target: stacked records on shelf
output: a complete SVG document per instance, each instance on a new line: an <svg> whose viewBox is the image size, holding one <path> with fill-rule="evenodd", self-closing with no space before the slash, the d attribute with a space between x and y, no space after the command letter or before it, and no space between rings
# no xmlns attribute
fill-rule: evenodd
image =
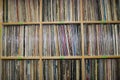
<svg viewBox="0 0 120 80"><path fill-rule="evenodd" d="M40 29L39 25L17 25L11 26L5 25L3 28L3 34L2 47L3 45L2 50L2 56L19 56L17 55L22 56L38 56L39 54L39 27Z"/></svg>
<svg viewBox="0 0 120 80"><path fill-rule="evenodd" d="M80 0L43 0L42 12L43 16L42 17L43 21L79 21L80 19Z"/></svg>
<svg viewBox="0 0 120 80"><path fill-rule="evenodd" d="M108 20L106 21L120 20L120 1L118 0L83 0L83 19L86 20Z"/></svg>
<svg viewBox="0 0 120 80"><path fill-rule="evenodd" d="M31 0L4 0L3 3L4 1L3 8L4 12L3 15L4 13L3 20L5 22L39 22L40 20L39 21L40 17L40 2L39 1L41 0L35 0L37 1Z"/></svg>
<svg viewBox="0 0 120 80"><path fill-rule="evenodd" d="M69 25L43 25L43 56L71 56L69 55L74 56L81 55L81 29L80 25L76 25L73 24Z"/></svg>
<svg viewBox="0 0 120 80"><path fill-rule="evenodd" d="M85 79L88 80L119 80L120 78L120 73L119 75L120 71L120 59L90 59L92 60L87 59L86 61L85 59Z"/></svg>
<svg viewBox="0 0 120 80"><path fill-rule="evenodd" d="M80 60L43 60L43 80L81 80L82 79L81 74L81 64Z"/></svg>
<svg viewBox="0 0 120 80"><path fill-rule="evenodd" d="M39 64L38 60L20 60L22 61L18 60L2 60L2 77L1 75L2 79L3 80L40 80L39 65Z"/></svg>
<svg viewBox="0 0 120 80"><path fill-rule="evenodd" d="M85 24L84 27L84 49L85 55L92 55L90 56L99 55L120 55L120 39L119 41L120 37L120 24Z"/></svg>

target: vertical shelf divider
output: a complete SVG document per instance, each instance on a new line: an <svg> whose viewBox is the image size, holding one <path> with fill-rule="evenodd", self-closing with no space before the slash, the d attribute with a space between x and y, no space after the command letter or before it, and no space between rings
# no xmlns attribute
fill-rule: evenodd
<svg viewBox="0 0 120 80"><path fill-rule="evenodd" d="M39 61L40 73L40 80L42 80L42 66L43 68L42 63L42 0L40 0L40 25L39 38L39 49L40 57Z"/></svg>
<svg viewBox="0 0 120 80"><path fill-rule="evenodd" d="M82 42L82 64L81 62L82 66L82 80L85 80L85 69L84 64L85 66L85 61L84 58L85 60L84 55L84 35L83 22L83 16L82 12L83 14L82 6L83 2L82 4L82 0L80 0L80 7L81 19L81 30Z"/></svg>

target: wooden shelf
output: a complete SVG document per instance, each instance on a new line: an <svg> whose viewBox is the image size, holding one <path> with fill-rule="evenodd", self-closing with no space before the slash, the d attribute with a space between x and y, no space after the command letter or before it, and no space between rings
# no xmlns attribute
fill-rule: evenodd
<svg viewBox="0 0 120 80"><path fill-rule="evenodd" d="M115 23L120 23L120 21L104 21L100 20L102 21L83 21L83 23L87 23L90 24L88 23L92 24L96 23L94 24L103 23L112 23L110 24Z"/></svg>
<svg viewBox="0 0 120 80"><path fill-rule="evenodd" d="M41 9L44 9L43 5L47 6L45 5L47 4L44 4L43 0L38 1L40 2L39 4L40 16L37 15L40 20L39 22L20 22L22 21L18 22L0 22L0 26L2 29L2 24L4 28L4 25L19 25L17 26L22 25L38 25L40 26L39 31L39 44L38 42L39 47L39 51L40 55L38 56L0 56L0 60L39 60L39 72L40 80L43 80L43 66L44 66L42 62L42 60L68 60L72 59L73 60L77 60L77 59L81 60L81 67L80 67L82 76L81 80L85 80L85 68L86 70L85 66L86 62L85 64L85 59L117 59L119 58L120 60L120 55L118 56L108 56L110 55L106 56L88 56L83 53L85 53L84 50L85 50L84 47L84 24L113 24L117 23L115 24L120 24L120 21L119 20L115 21L111 21L99 20L98 21L94 20L87 21L83 19L84 17L83 18L84 11L83 7L84 7L83 5L84 1L82 0L78 1L80 2L79 7L77 12L79 11L78 15L82 17L80 17L80 21L42 21L44 14L44 11ZM82 44L81 43L82 53L81 51L82 55L80 56L42 56L42 48L43 44L42 42L43 38L43 34L44 34L42 30L43 30L42 24L43 25L50 25L50 24L54 25L55 24L64 24L62 25L67 24L77 24L81 25L80 28L81 26L81 31L79 33L81 34L81 38ZM0 44L1 42L0 48L0 52L2 55L2 37L1 35L1 39ZM0 12L3 12L3 6L4 5L0 5ZM56 53L59 53L57 47L56 49ZM0 21L2 21L2 16L0 16ZM55 43L58 47L57 39ZM74 17L71 13L70 16L70 17ZM72 2L69 3L71 3L70 6L72 9L71 5L72 7ZM7 16L7 14L4 15L8 17L10 16ZM57 8L57 9L60 7L56 6ZM58 13L57 16L60 16ZM58 32L56 30L56 32L54 34ZM48 13L45 12L47 15ZM54 4L52 4L50 5L54 5ZM50 16L49 14L48 18ZM0 3L1 4L2 4L2 2ZM51 10L46 10L49 11ZM55 5L57 4L55 3ZM8 6L10 6L9 4ZM51 7L53 6L49 6ZM73 10L72 12L74 12ZM89 17L88 15L87 17Z"/></svg>
<svg viewBox="0 0 120 80"><path fill-rule="evenodd" d="M120 56L84 56L85 59L103 59L116 58L120 58Z"/></svg>
<svg viewBox="0 0 120 80"><path fill-rule="evenodd" d="M103 23L101 24L105 23L109 23L112 24L116 23L120 23L120 21L52 21L54 22L51 21L49 22L41 22L41 24L78 24L82 23L86 24L84 23L89 24L96 24ZM40 22L2 22L4 23L0 22L0 24L5 25L27 25L31 24L29 25L34 24L40 24Z"/></svg>
<svg viewBox="0 0 120 80"><path fill-rule="evenodd" d="M42 22L42 24L80 24L82 22L80 21L56 21L52 22Z"/></svg>
<svg viewBox="0 0 120 80"><path fill-rule="evenodd" d="M14 59L20 60L29 59L27 60L32 59L34 60L35 59L40 59L39 56L34 57L36 56L30 57L24 57L20 56L12 57L3 57L2 55L1 59L6 60L16 60Z"/></svg>
<svg viewBox="0 0 120 80"><path fill-rule="evenodd" d="M31 24L29 25L34 24L40 24L40 22L5 22L7 23L2 23L2 25L28 25Z"/></svg>
<svg viewBox="0 0 120 80"><path fill-rule="evenodd" d="M116 58L120 58L120 56L42 56L42 59L44 60L48 60L52 59L50 60L59 59L83 59L81 58L88 59L103 59ZM2 56L1 59L5 60L14 59L12 60L17 59L24 59L22 60L27 59L40 59L40 57L38 56L35 57L35 56L30 57L32 56L28 57L18 56L6 57Z"/></svg>
<svg viewBox="0 0 120 80"><path fill-rule="evenodd" d="M81 59L83 57L81 56L53 56L49 57L45 56L41 58L44 59Z"/></svg>

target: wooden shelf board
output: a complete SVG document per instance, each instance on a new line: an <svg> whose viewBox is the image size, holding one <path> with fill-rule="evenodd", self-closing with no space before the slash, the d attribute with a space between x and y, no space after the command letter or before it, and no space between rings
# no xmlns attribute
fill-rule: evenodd
<svg viewBox="0 0 120 80"><path fill-rule="evenodd" d="M45 59L82 59L82 57L85 59L103 59L116 58L120 58L120 56L42 56L43 61ZM20 60L25 59L40 59L40 57L38 56L34 57L36 56L28 57L17 56L11 57L5 57L3 56L0 58L4 60L5 58L6 60L13 59L13 60L16 59L22 59Z"/></svg>
<svg viewBox="0 0 120 80"><path fill-rule="evenodd" d="M104 59L115 58L120 58L120 56L84 56L85 59L96 59L96 58L100 59Z"/></svg>
<svg viewBox="0 0 120 80"><path fill-rule="evenodd" d="M54 22L50 21L52 22L41 22L41 24L80 24L82 22L80 21L52 21ZM40 24L40 22L2 22L4 23L1 22L0 24L7 25L22 25L27 24L25 25L31 24L29 25L34 24ZM92 24L97 23L95 24L100 23L112 23L110 24L115 23L120 23L120 21L83 21L84 25L86 23L90 24L89 23L91 24L94 23Z"/></svg>
<svg viewBox="0 0 120 80"><path fill-rule="evenodd" d="M57 21L53 22L42 22L42 24L80 24L82 22L80 21Z"/></svg>
<svg viewBox="0 0 120 80"><path fill-rule="evenodd" d="M30 57L24 57L20 56L16 57L18 56L14 57L3 57L2 55L1 59L6 60L13 59L11 60L17 59L18 60L31 59L39 59L39 57L38 56L34 57L36 56Z"/></svg>
<svg viewBox="0 0 120 80"><path fill-rule="evenodd" d="M49 56L45 56L41 58L44 59L81 59L83 57L81 56L53 56L47 57Z"/></svg>
<svg viewBox="0 0 120 80"><path fill-rule="evenodd" d="M4 25L28 25L31 24L29 25L34 24L40 24L40 22L7 22L5 23L1 23Z"/></svg>
<svg viewBox="0 0 120 80"><path fill-rule="evenodd" d="M97 23L95 24L100 23L120 23L120 21L104 21L100 20L102 21L83 21L83 23Z"/></svg>

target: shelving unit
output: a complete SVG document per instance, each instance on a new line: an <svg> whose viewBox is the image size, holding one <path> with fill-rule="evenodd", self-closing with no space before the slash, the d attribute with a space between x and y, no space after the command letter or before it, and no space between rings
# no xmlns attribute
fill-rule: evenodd
<svg viewBox="0 0 120 80"><path fill-rule="evenodd" d="M42 15L43 17L42 8L43 6L42 1L44 0L40 0L40 22L2 22L1 13L0 16L0 22L1 20L0 25L0 45L1 43L0 48L0 58L1 62L3 60L39 60L40 70L39 69L40 75L40 80L43 80L43 70L42 72L43 66L43 60L81 60L81 63L82 67L81 65L82 75L82 80L85 80L85 60L88 59L120 59L120 55L116 56L117 55L108 56L110 55L105 55L101 56L103 55L87 56L84 54L84 24L120 24L120 20L112 21L103 21L105 20L97 21L98 20L94 21L90 20L90 21L83 20L83 0L80 0L80 14L81 16L80 21L42 21ZM43 42L42 43L43 39L42 40L43 36L43 32L42 34L43 26L44 25L59 25L63 24L61 25L66 24L79 24L81 28L81 42L82 42L81 46L82 50L81 53L82 51L81 55L82 54L81 56L42 56L42 52L43 54L42 50ZM39 34L40 39L39 40L39 54L41 55L37 56L27 56L29 57L25 56L2 56L2 28L6 25L35 25L33 24L40 25ZM0 7L0 12L2 12L3 5L1 5L2 4L2 0L0 0ZM120 47L119 45L118 47Z"/></svg>

